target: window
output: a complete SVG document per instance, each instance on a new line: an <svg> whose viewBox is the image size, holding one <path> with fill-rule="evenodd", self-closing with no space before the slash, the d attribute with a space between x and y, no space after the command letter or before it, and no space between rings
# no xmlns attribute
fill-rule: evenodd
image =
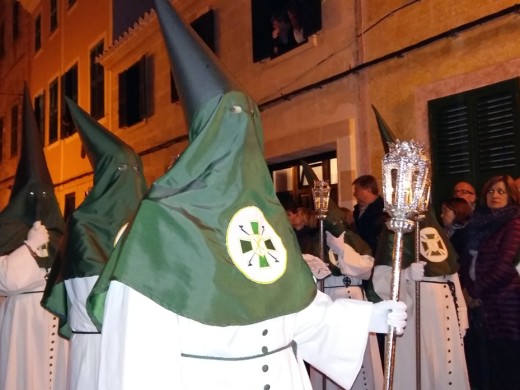
<svg viewBox="0 0 520 390"><path fill-rule="evenodd" d="M17 104L12 107L11 112L11 157L13 157L17 155L18 151L18 132L19 134L18 127L19 120L18 115L18 104Z"/></svg>
<svg viewBox="0 0 520 390"><path fill-rule="evenodd" d="M58 17L57 0L50 0L50 33L54 32L57 28L58 24Z"/></svg>
<svg viewBox="0 0 520 390"><path fill-rule="evenodd" d="M5 40L4 42L5 36L5 24L3 21L0 25L0 58L3 58L5 55Z"/></svg>
<svg viewBox="0 0 520 390"><path fill-rule="evenodd" d="M46 145L45 144L45 94L42 92L41 94L35 97L34 104L34 110L36 122L40 133L40 138L42 146Z"/></svg>
<svg viewBox="0 0 520 390"><path fill-rule="evenodd" d="M13 1L12 12L13 13L12 18L13 22L12 27L12 31L13 41L17 40L20 36L20 5L19 1Z"/></svg>
<svg viewBox="0 0 520 390"><path fill-rule="evenodd" d="M119 127L124 127L131 126L143 120L152 114L153 109L151 105L153 95L151 89L152 84L148 79L151 75L153 67L153 57L147 56L143 56L139 61L123 72L119 74Z"/></svg>
<svg viewBox="0 0 520 390"><path fill-rule="evenodd" d="M104 43L102 41L92 49L90 53L90 107L91 115L96 119L101 119L104 115L104 69L102 65L96 62L96 58L104 52Z"/></svg>
<svg viewBox="0 0 520 390"><path fill-rule="evenodd" d="M49 144L50 144L58 140L58 79L56 79L49 85Z"/></svg>
<svg viewBox="0 0 520 390"><path fill-rule="evenodd" d="M322 26L321 19L321 0L251 0L253 40L253 61L256 62L268 57L275 58L285 53L306 42L308 37L320 30Z"/></svg>
<svg viewBox="0 0 520 390"><path fill-rule="evenodd" d="M215 31L214 12L213 10L209 10L191 23L191 26L196 33L197 33L214 53L216 49L215 38Z"/></svg>
<svg viewBox="0 0 520 390"><path fill-rule="evenodd" d="M3 160L3 150L4 142L3 144L4 136L4 120L2 116L0 119L0 164Z"/></svg>
<svg viewBox="0 0 520 390"><path fill-rule="evenodd" d="M38 14L38 15L35 20L35 52L38 52L41 48L41 14Z"/></svg>
<svg viewBox="0 0 520 390"><path fill-rule="evenodd" d="M65 100L63 97L66 96L72 100L77 103L78 101L78 65L74 64L62 77L62 92L64 96L62 96L62 107L61 114L62 112L61 123L61 138L63 139L68 137L75 133L75 127L72 118Z"/></svg>
<svg viewBox="0 0 520 390"><path fill-rule="evenodd" d="M520 176L520 122L519 79L512 79L485 87L430 101L428 107L429 111L433 181L432 191L435 203L441 202L443 198L450 196L454 184L462 180L470 182L479 190L491 176L506 174L516 177Z"/></svg>
<svg viewBox="0 0 520 390"><path fill-rule="evenodd" d="M64 211L64 220L67 221L70 215L75 211L76 205L76 200L75 193L73 192L65 195L64 204L65 204Z"/></svg>
<svg viewBox="0 0 520 390"><path fill-rule="evenodd" d="M309 184L303 172L301 160L297 160L269 166L269 169L272 173L275 190L280 201L284 207L292 205L298 207L298 206L314 208L312 196L312 185ZM331 198L337 201L337 186L338 182L337 175L337 166L336 151L303 158L312 168L320 180L327 180L331 185Z"/></svg>

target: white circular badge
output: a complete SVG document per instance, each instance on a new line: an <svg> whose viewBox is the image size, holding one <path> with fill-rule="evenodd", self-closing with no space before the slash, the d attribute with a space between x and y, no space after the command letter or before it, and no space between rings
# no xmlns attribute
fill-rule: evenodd
<svg viewBox="0 0 520 390"><path fill-rule="evenodd" d="M254 206L249 206L241 209L235 213L228 226L226 236L226 244L228 252L234 264L246 277L254 282L261 284L269 284L274 282L280 278L285 272L287 264L287 252L280 238L265 218L261 210Z"/></svg>
<svg viewBox="0 0 520 390"><path fill-rule="evenodd" d="M428 261L435 262L441 262L447 259L448 255L448 251L447 247L442 238L436 229L432 227L426 227L420 230L420 251L421 255L425 257Z"/></svg>

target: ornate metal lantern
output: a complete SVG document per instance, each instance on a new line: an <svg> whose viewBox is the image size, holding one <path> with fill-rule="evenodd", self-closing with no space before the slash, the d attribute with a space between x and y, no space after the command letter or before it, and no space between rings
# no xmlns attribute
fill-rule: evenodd
<svg viewBox="0 0 520 390"><path fill-rule="evenodd" d="M430 162L424 153L424 147L414 141L404 142L397 141L389 144L389 152L383 159L383 188L385 211L392 217L387 223L388 228L395 232L394 239L392 268L391 299L399 301L399 291L401 264L403 248L402 249L403 234L413 230L417 216L425 212L428 208L430 188ZM390 327L387 336L385 354L385 368L384 389L392 389L395 352L395 328Z"/></svg>

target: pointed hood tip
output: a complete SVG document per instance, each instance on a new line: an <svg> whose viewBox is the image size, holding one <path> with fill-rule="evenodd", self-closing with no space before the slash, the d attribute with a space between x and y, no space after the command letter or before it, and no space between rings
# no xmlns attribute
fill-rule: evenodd
<svg viewBox="0 0 520 390"><path fill-rule="evenodd" d="M170 60L173 76L185 113L186 120L190 126L195 113L214 97L232 91L244 91L240 85L222 66L219 60L201 39L183 19L168 0L154 0L156 12Z"/></svg>
<svg viewBox="0 0 520 390"><path fill-rule="evenodd" d="M119 156L121 156L121 162L125 161L131 156L135 156L134 160L139 160L139 158L133 149L118 137L102 125L87 112L71 99L66 96L66 102L71 113L72 118L80 136L81 141L88 158L94 170L96 175L98 171L103 169L103 161Z"/></svg>
<svg viewBox="0 0 520 390"><path fill-rule="evenodd" d="M389 143L394 143L398 140L388 125L374 105L371 105L375 115L379 131L385 154L389 153Z"/></svg>

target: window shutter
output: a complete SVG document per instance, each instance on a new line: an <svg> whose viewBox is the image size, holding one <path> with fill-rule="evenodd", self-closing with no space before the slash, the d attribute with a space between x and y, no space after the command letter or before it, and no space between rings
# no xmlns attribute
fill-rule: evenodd
<svg viewBox="0 0 520 390"><path fill-rule="evenodd" d="M477 119L476 130L478 141L478 149L479 153L478 164L478 172L493 172L500 174L518 166L518 157L519 153L516 138L520 136L518 129L515 129L515 112L514 97L509 91L500 95L481 98L476 103ZM516 109L518 112L518 105Z"/></svg>
<svg viewBox="0 0 520 390"><path fill-rule="evenodd" d="M491 176L508 174L515 178L520 176L520 124L519 79L515 78L484 87L431 101L428 105L430 120L430 134L433 177L432 195L436 205L449 196L455 183L462 180L472 183L478 191Z"/></svg>

